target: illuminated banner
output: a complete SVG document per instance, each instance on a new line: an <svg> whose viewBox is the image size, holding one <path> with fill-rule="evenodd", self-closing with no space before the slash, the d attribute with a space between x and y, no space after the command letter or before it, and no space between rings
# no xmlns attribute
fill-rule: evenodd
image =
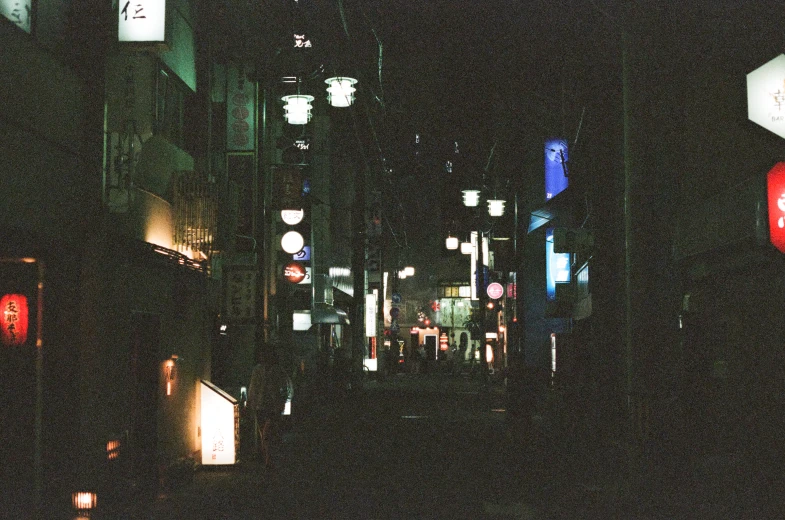
<svg viewBox="0 0 785 520"><path fill-rule="evenodd" d="M29 34L31 31L31 22L32 0L0 0L0 14L9 20L15 25Z"/></svg>
<svg viewBox="0 0 785 520"><path fill-rule="evenodd" d="M570 281L570 253L555 253L553 247L553 228L546 230L546 296L548 301L554 301L556 298L556 284Z"/></svg>
<svg viewBox="0 0 785 520"><path fill-rule="evenodd" d="M771 243L780 251L785 253L785 162L779 162L767 173L767 196L769 219L769 230Z"/></svg>
<svg viewBox="0 0 785 520"><path fill-rule="evenodd" d="M256 96L255 83L247 79L244 69L233 64L228 68L227 89L227 149L234 151L250 151L255 149L255 108Z"/></svg>
<svg viewBox="0 0 785 520"><path fill-rule="evenodd" d="M166 0L119 0L118 5L118 42L165 42L166 5Z"/></svg>
<svg viewBox="0 0 785 520"><path fill-rule="evenodd" d="M561 139L546 140L544 153L545 181L545 188L546 200L549 200L564 190L568 187L567 166L568 157L566 141Z"/></svg>
<svg viewBox="0 0 785 520"><path fill-rule="evenodd" d="M748 118L759 125L781 137L785 138L785 54L781 54L747 75Z"/></svg>
<svg viewBox="0 0 785 520"><path fill-rule="evenodd" d="M19 294L6 294L0 300L0 337L4 346L14 346L23 345L27 340L29 318L28 301L26 296Z"/></svg>

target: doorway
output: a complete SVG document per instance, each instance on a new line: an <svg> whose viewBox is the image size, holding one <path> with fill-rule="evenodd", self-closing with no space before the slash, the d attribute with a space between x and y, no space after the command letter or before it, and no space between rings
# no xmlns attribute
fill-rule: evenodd
<svg viewBox="0 0 785 520"><path fill-rule="evenodd" d="M131 385L130 397L131 401L131 437L130 441L132 469L140 492L154 496L158 488L157 444L158 437L157 426L160 363L158 354L160 337L160 315L133 312L131 322L131 334L130 363Z"/></svg>

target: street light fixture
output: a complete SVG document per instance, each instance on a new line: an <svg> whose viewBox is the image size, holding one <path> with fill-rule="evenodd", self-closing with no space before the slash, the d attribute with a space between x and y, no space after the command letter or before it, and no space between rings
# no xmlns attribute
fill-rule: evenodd
<svg viewBox="0 0 785 520"><path fill-rule="evenodd" d="M298 125L302 125L306 124L310 121L312 105L310 103L314 100L314 96L297 94L284 96L281 99L286 103L284 107L285 112L284 116L289 124Z"/></svg>
<svg viewBox="0 0 785 520"><path fill-rule="evenodd" d="M479 205L480 191L475 189L467 189L463 191L463 202L465 206L470 207L475 207Z"/></svg>
<svg viewBox="0 0 785 520"><path fill-rule="evenodd" d="M354 94L356 90L353 85L357 83L356 79L348 77L333 77L324 81L330 86L327 88L328 96L328 100L333 107L348 107L352 105L355 98Z"/></svg>
<svg viewBox="0 0 785 520"><path fill-rule="evenodd" d="M501 217L504 213L506 201L501 199L489 199L487 202L489 215L492 217Z"/></svg>
<svg viewBox="0 0 785 520"><path fill-rule="evenodd" d="M446 249L451 250L456 250L459 248L460 242L458 238L453 236L448 236L446 239Z"/></svg>

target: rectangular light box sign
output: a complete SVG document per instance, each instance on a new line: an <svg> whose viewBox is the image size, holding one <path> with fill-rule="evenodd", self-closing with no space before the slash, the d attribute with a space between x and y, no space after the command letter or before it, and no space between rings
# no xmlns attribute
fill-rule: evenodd
<svg viewBox="0 0 785 520"><path fill-rule="evenodd" d="M210 382L201 380L201 431L202 465L230 465L236 463L236 442L239 424L238 405L236 399Z"/></svg>
<svg viewBox="0 0 785 520"><path fill-rule="evenodd" d="M118 0L118 42L165 42L166 5L166 0Z"/></svg>
<svg viewBox="0 0 785 520"><path fill-rule="evenodd" d="M554 301L556 298L556 283L570 282L570 253L555 253L553 245L553 228L549 228L546 233L546 291L547 301Z"/></svg>

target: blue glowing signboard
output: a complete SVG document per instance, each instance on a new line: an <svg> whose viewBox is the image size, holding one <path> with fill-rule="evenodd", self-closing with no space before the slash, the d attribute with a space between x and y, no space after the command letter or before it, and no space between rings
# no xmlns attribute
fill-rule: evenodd
<svg viewBox="0 0 785 520"><path fill-rule="evenodd" d="M567 144L566 140L560 139L551 139L545 142L544 153L545 183L545 190L546 200L549 200L568 187L567 167L568 155Z"/></svg>
<svg viewBox="0 0 785 520"><path fill-rule="evenodd" d="M546 232L546 293L547 301L554 301L556 298L556 284L570 281L570 253L555 253L553 243L553 228L549 228Z"/></svg>

